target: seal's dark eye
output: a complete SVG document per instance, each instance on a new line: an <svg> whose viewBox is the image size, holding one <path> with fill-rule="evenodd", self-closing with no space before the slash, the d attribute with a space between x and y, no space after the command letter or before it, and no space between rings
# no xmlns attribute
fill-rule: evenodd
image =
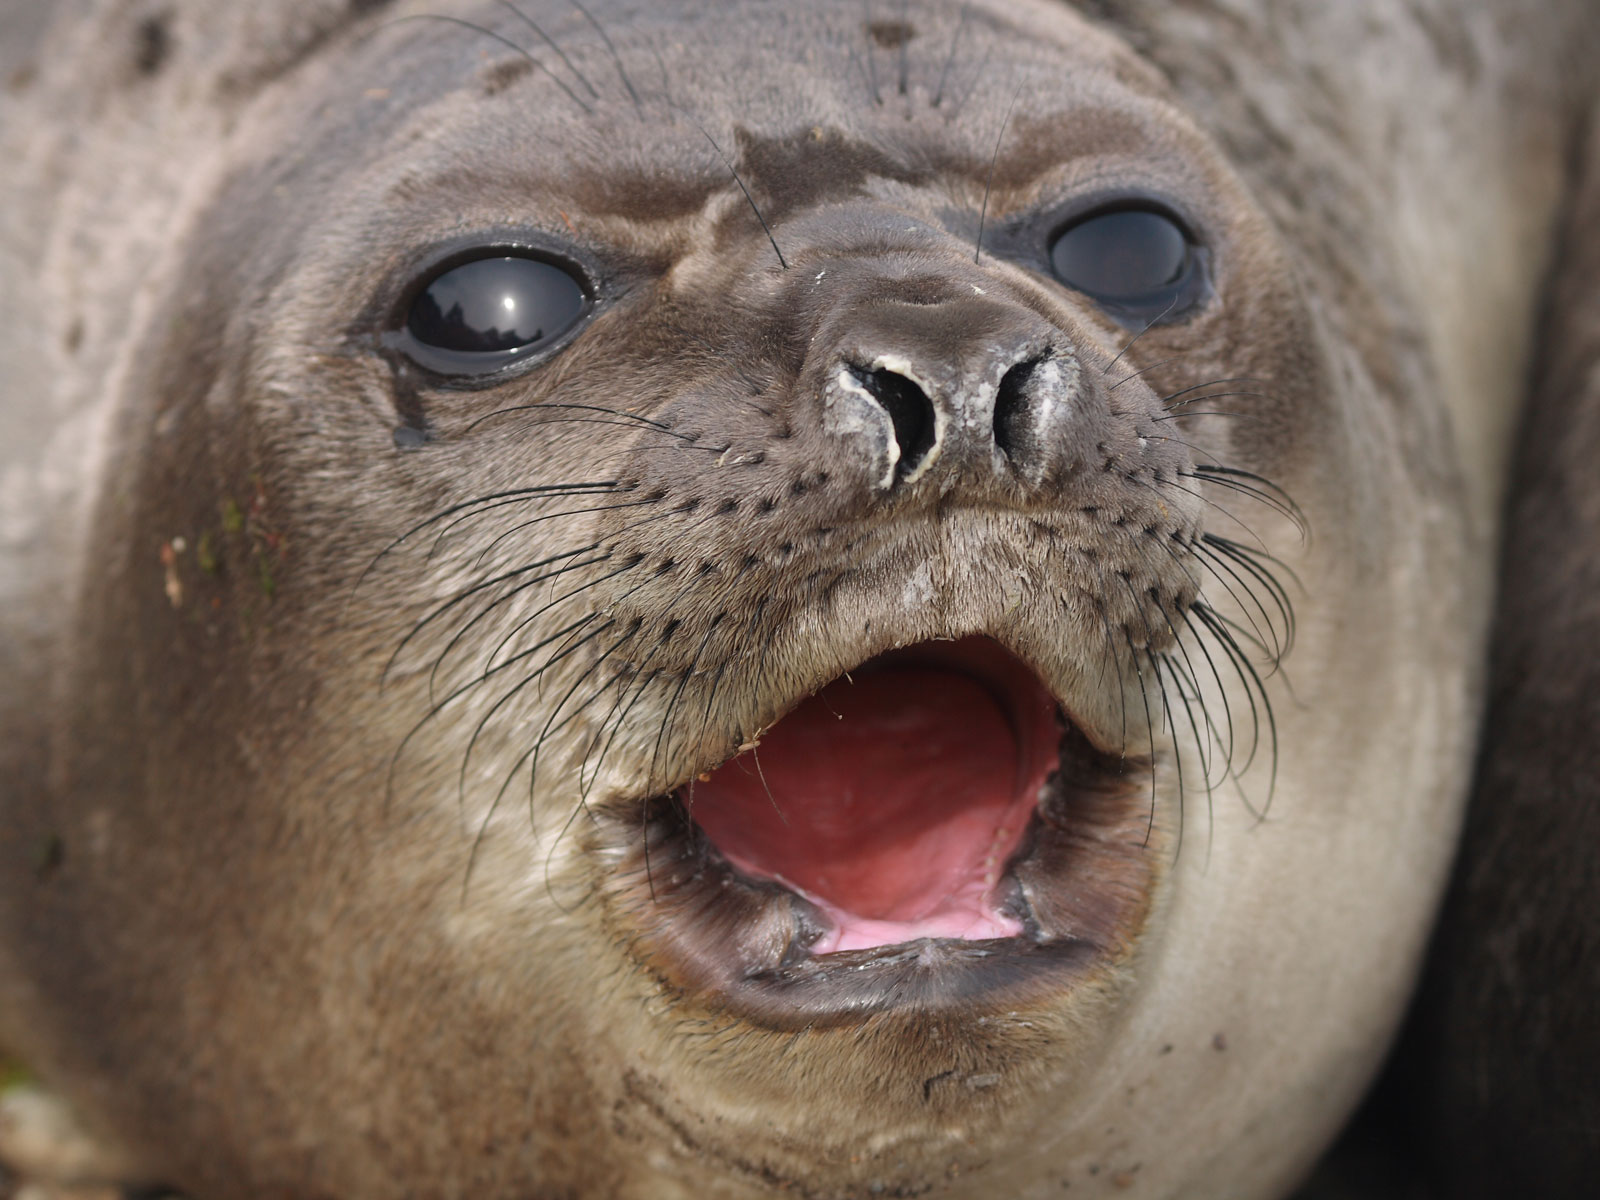
<svg viewBox="0 0 1600 1200"><path fill-rule="evenodd" d="M1092 214L1061 231L1049 250L1053 272L1066 285L1089 296L1114 316L1144 322L1177 315L1199 300L1204 278L1188 235L1175 220L1161 212L1144 209L1122 209Z"/></svg>
<svg viewBox="0 0 1600 1200"><path fill-rule="evenodd" d="M400 349L420 365L446 375L479 375L497 371L549 346L583 317L590 301L582 285L567 269L542 259L518 256L478 258L442 272L427 285L412 303L400 339Z"/></svg>

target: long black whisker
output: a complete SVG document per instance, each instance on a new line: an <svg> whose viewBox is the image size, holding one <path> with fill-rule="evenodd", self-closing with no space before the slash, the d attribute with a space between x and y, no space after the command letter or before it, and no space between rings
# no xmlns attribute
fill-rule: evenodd
<svg viewBox="0 0 1600 1200"><path fill-rule="evenodd" d="M975 264L980 262L988 208L990 202L994 177L1003 140L1024 84L1019 83L1006 112L996 139L987 176L976 240L974 260Z"/></svg>
<svg viewBox="0 0 1600 1200"><path fill-rule="evenodd" d="M1224 545L1235 553L1251 560L1264 560L1288 575L1297 588L1304 590L1304 583L1292 567L1282 559L1267 550L1243 545L1219 534L1205 533L1202 538L1212 544Z"/></svg>
<svg viewBox="0 0 1600 1200"><path fill-rule="evenodd" d="M1164 408L1178 407L1213 397L1209 396L1194 396L1191 400L1185 401L1178 405L1171 403L1180 397L1193 394L1207 388L1235 384L1261 384L1265 381L1257 377L1222 377L1201 382L1167 394L1158 398L1157 403ZM1250 392L1246 393L1223 393L1223 395L1244 394L1264 397L1265 393Z"/></svg>
<svg viewBox="0 0 1600 1200"><path fill-rule="evenodd" d="M1191 350L1153 362L1123 377L1107 389L1108 394L1116 390L1128 382L1140 377L1148 372L1170 364L1195 352Z"/></svg>
<svg viewBox="0 0 1600 1200"><path fill-rule="evenodd" d="M701 715L702 740L711 727L711 715L718 688L731 660L725 659L718 667L711 684L707 689L706 702ZM758 627L767 602L767 597L763 596L757 600L753 614L744 631L746 637ZM735 578L743 578L749 566L758 560L751 558Z"/></svg>
<svg viewBox="0 0 1600 1200"><path fill-rule="evenodd" d="M588 771L590 758L600 744L611 719L626 693L627 688L638 675L638 669L630 664L624 663L605 690L622 682L616 699L597 725L595 731L588 741L578 772L580 801L586 809L588 795L594 781L592 776L586 784L585 776ZM643 619L636 616L626 636L631 639L643 628ZM628 682L622 683L625 678Z"/></svg>
<svg viewBox="0 0 1600 1200"><path fill-rule="evenodd" d="M946 84L951 67L954 62L962 35L966 29L970 16L970 4L963 4L959 20L951 41L950 48L940 73L931 106L937 108L941 106Z"/></svg>
<svg viewBox="0 0 1600 1200"><path fill-rule="evenodd" d="M581 588L550 602L520 621L500 639L485 659L488 669L493 670L495 661L510 642L554 604L573 597L589 587L619 576L635 568L645 561L645 557L641 552L630 555L625 565L619 570L600 577ZM646 577L618 597L619 601L630 597L651 582L651 577Z"/></svg>
<svg viewBox="0 0 1600 1200"><path fill-rule="evenodd" d="M500 5L531 30L557 55L560 60L579 81L593 99L599 100L599 94L587 77L578 69L565 52L544 30L540 25L509 0L496 0Z"/></svg>
<svg viewBox="0 0 1600 1200"><path fill-rule="evenodd" d="M1257 391L1236 389L1226 391L1196 395L1185 401L1169 406L1164 416L1152 419L1157 423L1206 416L1213 416L1244 420L1261 420L1261 414L1219 410L1213 411L1192 410L1191 405L1222 399L1244 397L1271 399L1269 394Z"/></svg>
<svg viewBox="0 0 1600 1200"><path fill-rule="evenodd" d="M552 712L531 749L519 757L501 783L479 827L470 851L463 886L464 897L482 843L490 823L512 782L524 762L530 762L530 820L536 820L535 799L538 755L555 719L567 701L613 652L633 636L637 626L615 641L590 668L582 673ZM614 620L608 622L554 654L535 671L500 698L479 723L469 742L461 770L461 802L464 806L464 780L471 754L479 735L497 710L535 679L541 679L550 667L603 634L614 625ZM563 835L578 811L587 809L580 799L580 804L569 817L562 830ZM550 857L546 855L546 886L550 887L548 872ZM577 626L594 619L597 614L592 614ZM596 692L596 698L608 688L608 684Z"/></svg>
<svg viewBox="0 0 1600 1200"><path fill-rule="evenodd" d="M1155 481L1161 485L1191 496L1210 506L1246 533L1265 551L1265 543L1256 532L1239 517L1197 489L1188 487L1181 483L1175 478L1162 478L1158 475ZM1140 480L1135 480L1154 490L1155 484Z"/></svg>
<svg viewBox="0 0 1600 1200"><path fill-rule="evenodd" d="M1284 623L1285 634L1282 652L1274 657L1281 659L1289 652L1295 642L1297 629L1292 600L1287 590L1272 572L1263 567L1257 559L1264 558L1285 570L1290 570L1269 555L1259 555L1242 546L1219 535L1205 534L1201 540L1208 548L1223 554L1267 588Z"/></svg>
<svg viewBox="0 0 1600 1200"><path fill-rule="evenodd" d="M1222 763L1222 775L1218 783L1230 781L1234 782L1234 786L1238 791L1238 797L1252 818L1261 821L1261 814L1251 802L1250 797L1245 791L1245 787L1240 779L1242 768L1234 768L1234 749L1230 746L1226 762ZM1185 615L1184 623L1195 636L1195 643L1206 657L1206 661L1211 661L1211 651L1205 649L1205 638L1200 630L1196 629ZM1212 734L1221 742L1221 732L1211 718L1211 712L1203 703L1199 709L1206 721L1206 728L1210 728ZM1245 685L1246 696L1254 703L1254 695L1250 685L1250 680L1244 675L1240 675L1240 679ZM1229 738L1233 738L1232 723L1229 724ZM1225 690L1222 696L1226 707L1227 694ZM1216 670L1216 665L1213 661L1211 669ZM1198 690L1198 683L1195 683L1195 690ZM1232 722L1232 714L1229 716L1229 722Z"/></svg>
<svg viewBox="0 0 1600 1200"><path fill-rule="evenodd" d="M469 424L465 432L470 433L489 420L512 413L531 411L541 412L555 410L593 413L614 418L621 422L667 434L692 443L696 439L679 433L669 425L628 411L596 405L543 400L534 403L510 406L492 411L476 419ZM556 418L543 423L556 424L562 422Z"/></svg>
<svg viewBox="0 0 1600 1200"><path fill-rule="evenodd" d="M1120 744L1122 761L1126 761L1128 750L1128 734L1127 723L1128 707L1125 677L1115 645L1112 623L1103 599L1111 590L1104 568L1096 561L1094 565L1099 582L1099 591L1090 594L1090 598L1100 618L1103 630L1106 636L1111 664L1116 673L1119 690L1121 725Z"/></svg>
<svg viewBox="0 0 1600 1200"><path fill-rule="evenodd" d="M1308 524L1304 512L1290 494L1275 482L1254 472L1239 468L1213 463L1201 463L1195 465L1193 470L1211 475L1223 475L1233 478L1246 481L1272 494L1295 514L1298 523L1304 525Z"/></svg>
<svg viewBox="0 0 1600 1200"><path fill-rule="evenodd" d="M549 520L598 513L602 513L625 510L640 507L650 507L660 503L659 499L648 499L619 504L564 511L554 514L546 514L520 522L514 526L493 538L475 558L473 564L474 569L480 567L483 561L500 543L534 525Z"/></svg>
<svg viewBox="0 0 1600 1200"><path fill-rule="evenodd" d="M1306 531L1302 520L1292 509L1285 505L1270 493L1246 483L1229 478L1220 477L1196 468L1190 471L1179 471L1177 476L1195 480L1231 490L1255 500L1280 515L1295 525L1303 540Z"/></svg>
<svg viewBox="0 0 1600 1200"><path fill-rule="evenodd" d="M513 635L555 607L595 587L636 568L639 560L635 558L616 570L588 581L569 591L544 603L520 623L512 634L505 637L485 661L481 678L486 678L496 669L495 659ZM535 580L520 585L477 614L452 637L436 661L429 677L429 700L433 698L437 675L447 658L468 631L500 604L508 601L521 592L543 580Z"/></svg>
<svg viewBox="0 0 1600 1200"><path fill-rule="evenodd" d="M1173 764L1178 770L1178 844L1173 852L1174 858L1182 849L1184 833L1184 764L1178 744L1178 724L1173 719L1173 707L1166 691L1166 679L1162 674L1162 668L1155 652L1155 630L1150 627L1150 619L1127 573L1117 573L1133 605L1133 609L1144 629L1144 657L1155 674L1155 683L1162 692L1162 728L1170 733L1173 744ZM1155 749L1150 751L1150 773L1154 782L1155 766ZM1154 805L1146 831L1146 843L1149 843L1150 831L1154 825ZM1164 610L1161 618L1167 618Z"/></svg>
<svg viewBox="0 0 1600 1200"><path fill-rule="evenodd" d="M1247 422L1259 422L1265 419L1261 414L1218 410L1199 410L1195 411L1171 412L1163 416L1151 418L1153 424L1174 422L1204 417ZM1226 395L1242 395L1248 393L1227 393Z"/></svg>
<svg viewBox="0 0 1600 1200"><path fill-rule="evenodd" d="M620 78L635 108L642 111L642 102L625 68L618 50L603 26L579 0L570 0L596 31L611 56Z"/></svg>
<svg viewBox="0 0 1600 1200"><path fill-rule="evenodd" d="M491 29L460 18L436 14L419 14L394 18L382 24L378 29L418 21L433 21L446 23L467 29L491 39L515 52L547 77L587 115L593 116L593 109L587 104L559 77L523 47Z"/></svg>
<svg viewBox="0 0 1600 1200"><path fill-rule="evenodd" d="M1181 751L1176 725L1162 671L1163 664L1172 671L1173 665L1167 656L1156 656L1147 651L1161 688L1162 704L1166 714L1166 721L1172 732L1173 752L1172 756L1177 779L1178 801L1178 821L1179 829L1174 848L1174 862L1181 853L1186 821L1186 794ZM1198 748L1201 740L1198 727L1194 720L1192 710L1186 702L1184 707ZM1204 756L1202 753L1202 765L1206 772L1207 811L1209 824L1213 808L1208 769L1204 767ZM1182 696L1182 687L1174 674L1174 682ZM1209 846L1206 860L1209 864Z"/></svg>
<svg viewBox="0 0 1600 1200"><path fill-rule="evenodd" d="M1191 610L1211 631L1237 669L1248 674L1260 698L1267 722L1270 742L1271 771L1267 802L1261 807L1259 819L1264 819L1269 809L1275 792L1279 747L1274 710L1262 679L1223 623L1216 619L1206 606L1197 604ZM1257 747L1253 746L1250 759L1240 773L1247 769L1254 758Z"/></svg>
<svg viewBox="0 0 1600 1200"><path fill-rule="evenodd" d="M511 771L503 781L490 804L482 821L480 822L469 851L467 864L463 879L462 896L464 901L481 847L493 818L501 803L512 779L520 769L523 762L528 761L530 754L535 758L535 765L530 771L530 790L532 786L532 772L536 770L536 758L544 737L542 733L540 739L529 753L518 758ZM602 635L612 623L608 621L605 625L593 631L574 645L563 651L541 667L535 675L542 675L543 671L560 658L572 652L595 637ZM502 698L501 704L529 681L525 680L506 696ZM494 710L484 718L486 722ZM546 861L547 871L549 859L547 854ZM546 875L547 887L550 881ZM579 684L574 684L573 692ZM474 741L478 734L475 730ZM464 804L464 792L461 804ZM483 727L480 722L479 730ZM469 745L468 754L472 747ZM548 721L545 729L548 730ZM463 772L466 770L463 763ZM530 798L530 810L532 802Z"/></svg>
<svg viewBox="0 0 1600 1200"><path fill-rule="evenodd" d="M870 0L863 0L863 28L866 33L865 46L866 62L869 78L869 85L875 103L881 106L883 102L877 76L874 49L873 24Z"/></svg>
<svg viewBox="0 0 1600 1200"><path fill-rule="evenodd" d="M789 266L766 219L743 180L714 138L698 121L690 117L702 134L711 145L741 191L749 206L767 237L783 269L787 270Z"/></svg>
<svg viewBox="0 0 1600 1200"><path fill-rule="evenodd" d="M1169 305L1152 319L1128 341L1102 370L1102 374L1109 374L1111 370L1132 348L1139 340L1173 311L1178 304L1180 298L1175 297Z"/></svg>
<svg viewBox="0 0 1600 1200"><path fill-rule="evenodd" d="M634 669L634 676L619 692L610 712L603 717L599 727L603 730L611 723L611 733L607 735L605 744L600 751L600 757L595 758L595 770L586 785L580 778L578 796L587 800L590 791L600 780L600 768L605 765L606 755L611 754L611 748L627 722L627 716L645 696L645 692L661 673L661 669L651 670L650 674L645 675L645 668L661 649L660 642L645 656L645 660ZM632 684L632 680L639 680L638 689L625 708L621 703L627 699L627 689ZM616 714L616 722L610 723L612 714Z"/></svg>
<svg viewBox="0 0 1600 1200"><path fill-rule="evenodd" d="M555 898L550 871L552 858L580 814L585 814L594 819L585 795L581 795L563 823L545 856L544 869L544 880L547 894L565 912L570 912ZM559 730L580 712L629 675L625 670L616 673L605 683L596 689L593 696L554 728L551 732ZM629 635L625 635L606 652L602 659L617 649ZM532 775L530 772L530 811L534 801L532 786Z"/></svg>
<svg viewBox="0 0 1600 1200"><path fill-rule="evenodd" d="M616 622L606 621L580 638L559 649L510 688L490 706L477 723L467 743L458 774L458 802L465 807L465 781L476 744L494 716L527 687L542 679L546 671L595 638L603 635ZM534 751L530 751L518 758L497 792L489 811L491 817L502 798L510 780ZM579 628L597 619L600 614L591 613L580 623Z"/></svg>
<svg viewBox="0 0 1600 1200"><path fill-rule="evenodd" d="M523 592L543 582L557 578L572 570L609 561L610 553L603 557L570 564L556 571L525 580L496 598L466 621L449 639L430 670L428 686L430 703L433 698L437 676L444 662L468 632L502 605L507 603ZM584 584L562 599L570 598L595 585L598 579Z"/></svg>
<svg viewBox="0 0 1600 1200"><path fill-rule="evenodd" d="M573 492L554 497L545 496L517 497L496 501L458 515L437 532L424 560L430 563L439 556L450 534L465 524L504 508L533 504L554 498L565 500L571 498ZM625 508L660 502L646 499L613 506L600 506L542 514L518 526L519 529L542 521L589 513L609 511L613 508ZM478 568L487 554L505 535L501 535L473 560L473 569ZM617 495L614 490L592 494L607 497Z"/></svg>
<svg viewBox="0 0 1600 1200"><path fill-rule="evenodd" d="M1188 399L1175 404L1170 404L1166 408L1169 417L1181 418L1187 416L1212 415L1224 415L1237 416L1242 414L1230 413L1209 414L1181 411L1189 409L1193 405L1225 398L1248 397L1262 399L1273 399L1270 394L1262 391L1245 389L1234 389L1220 392L1208 392L1192 396ZM1215 386L1215 383L1200 386Z"/></svg>
<svg viewBox="0 0 1600 1200"><path fill-rule="evenodd" d="M595 775L591 778L590 787L598 778L599 770L615 739L621 730L634 705L643 697L645 690L662 672L658 669L648 677L635 694L634 698L620 714L597 763ZM679 602L695 585L696 581L690 580L663 606L663 611L672 612ZM665 643L665 637L654 645L635 674L642 674L644 669L662 648ZM582 795L587 795L588 787L582 789Z"/></svg>
<svg viewBox="0 0 1600 1200"><path fill-rule="evenodd" d="M531 423L533 428L541 430L551 426L579 424L626 429L644 433L663 432L622 420L591 417L546 417ZM671 433L682 445L670 446L674 449L718 453L726 450L726 446L706 446L697 444L699 438ZM479 420L475 425L494 417L507 415L518 412L537 412L544 406L536 404L516 406L487 415ZM597 458L596 462L607 460Z"/></svg>
<svg viewBox="0 0 1600 1200"><path fill-rule="evenodd" d="M1145 714L1151 766L1151 798L1143 846L1148 847L1152 835L1157 802L1155 730L1151 712L1148 691L1145 684L1143 668L1140 664L1138 651L1125 627L1121 632L1127 645L1139 685ZM1180 802L1179 840L1181 845L1182 827Z"/></svg>
<svg viewBox="0 0 1600 1200"><path fill-rule="evenodd" d="M536 820L536 785L539 756L547 739L567 726L609 689L610 683L594 691L589 698L558 721L558 717L577 690L602 668L606 660L632 638L642 626L642 621L636 621L631 630L613 641L573 683L552 710L534 743L531 754L529 778L529 808L530 820ZM577 808L587 811L586 798L580 795ZM609 622L596 633L604 632L614 622ZM570 823L570 819L563 827L563 834Z"/></svg>
<svg viewBox="0 0 1600 1200"><path fill-rule="evenodd" d="M453 702L484 683L489 676L535 654L541 649L592 620L592 614L558 632L482 676L464 683L430 707L429 711L403 736L390 759L385 788L385 812L392 803L394 779L400 758L411 740Z"/></svg>
<svg viewBox="0 0 1600 1200"><path fill-rule="evenodd" d="M721 624L722 615L718 614L710 622L688 666L684 671L676 689L664 710L651 757L647 777L646 791L654 791L655 771L662 747L678 704L710 640Z"/></svg>
<svg viewBox="0 0 1600 1200"><path fill-rule="evenodd" d="M523 497L531 499L563 494L594 495L614 494L620 490L619 481L596 481L590 482L547 485L514 489L490 494L454 504L413 526L379 551L363 570L352 588L352 596L362 585L366 578L382 559L412 537L429 527L467 509L496 502L509 497Z"/></svg>
<svg viewBox="0 0 1600 1200"><path fill-rule="evenodd" d="M588 806L585 799L580 797L579 802L574 805L553 840L544 860L543 875L546 894L564 914L571 915L574 910L570 909L559 900L554 891L554 882L551 875L551 865L555 852L570 831L580 814L589 816L592 822L595 816ZM596 691L596 696L602 695L626 676L626 672L619 672Z"/></svg>
<svg viewBox="0 0 1600 1200"><path fill-rule="evenodd" d="M909 95L909 47L910 39L905 32L909 27L908 14L909 0L901 0L900 17L899 67L898 93L902 96Z"/></svg>
<svg viewBox="0 0 1600 1200"><path fill-rule="evenodd" d="M1193 661L1166 607L1157 600L1155 604L1173 640L1173 644L1186 666L1188 679L1196 678ZM1212 787L1211 780L1213 756L1210 738L1201 743L1197 727L1195 731L1197 751L1203 771L1203 780L1209 796ZM1179 667L1170 650L1161 657L1167 662L1169 670L1176 672ZM1180 691L1189 720L1193 725L1193 715L1188 696L1180 686ZM1192 688L1196 698L1200 698L1200 690L1197 684ZM1209 713L1205 713L1209 725ZM1202 702L1202 712L1206 708ZM1222 742L1218 739L1219 749Z"/></svg>
<svg viewBox="0 0 1600 1200"><path fill-rule="evenodd" d="M1218 637L1218 632L1206 618L1214 618L1215 614L1204 605L1195 605L1189 610L1217 643L1224 657L1245 690L1245 698L1250 706L1250 754L1246 755L1242 766L1229 765L1236 779L1251 768L1261 747L1261 710L1256 702L1256 693L1240 663L1246 654L1234 639ZM1251 804L1246 800L1246 806Z"/></svg>
<svg viewBox="0 0 1600 1200"><path fill-rule="evenodd" d="M1200 632L1196 629L1187 608L1179 612L1185 626L1194 636L1195 644L1207 662L1224 709L1226 732L1225 738L1219 737L1225 747L1225 761L1231 774L1237 746L1236 732L1229 699L1218 668ZM1207 711L1208 722L1212 719ZM1196 685L1197 691L1199 687L1197 679Z"/></svg>
<svg viewBox="0 0 1600 1200"><path fill-rule="evenodd" d="M1224 622L1233 633L1256 650L1264 660L1272 662L1272 649L1253 633L1238 622L1213 609L1213 616ZM1275 664L1265 678L1282 677L1285 681L1285 686L1289 685L1287 668L1280 664Z"/></svg>
<svg viewBox="0 0 1600 1200"><path fill-rule="evenodd" d="M1174 675L1191 722L1194 718L1193 705L1198 704L1208 744L1221 749L1227 740L1213 717L1203 695L1198 679L1168 654L1164 659L1168 668ZM1211 807L1216 786L1231 779L1237 786L1238 780L1232 768L1230 755L1220 759L1221 769L1217 779L1213 782L1208 766L1204 782L1208 800L1208 825L1212 816ZM1246 798L1246 807L1250 807Z"/></svg>
<svg viewBox="0 0 1600 1200"><path fill-rule="evenodd" d="M1256 634L1259 644L1273 662L1281 661L1284 653L1287 634L1281 635L1270 613L1249 580L1236 569L1232 561L1205 543L1203 537L1191 546L1198 561L1208 566L1237 604ZM1223 572L1237 584L1249 599L1248 605L1222 577ZM1261 616L1264 628L1257 624L1251 612L1252 605Z"/></svg>
<svg viewBox="0 0 1600 1200"><path fill-rule="evenodd" d="M1244 635L1268 658L1275 657L1272 647L1268 645L1269 637L1275 644L1278 640L1269 615L1246 581L1235 572L1227 561L1207 549L1198 537L1186 547L1195 555L1195 561L1215 579L1233 600L1251 626L1253 632ZM1237 583L1260 612L1269 630L1265 631L1256 622L1247 603L1234 588L1233 583ZM1223 574L1222 568L1226 568L1227 574Z"/></svg>
<svg viewBox="0 0 1600 1200"><path fill-rule="evenodd" d="M389 659L380 677L380 689L404 650L428 625L471 597L491 587L561 561L599 549L599 542L573 550L566 551L500 574L464 590L417 622L403 638ZM561 569L564 571L591 563L578 563Z"/></svg>
<svg viewBox="0 0 1600 1200"><path fill-rule="evenodd" d="M1122 762L1126 762L1128 749L1127 708L1127 693L1125 681L1125 673L1116 650L1110 619L1101 608L1100 613L1102 628L1106 638L1110 664L1118 683L1119 697L1120 733L1119 737L1120 755Z"/></svg>

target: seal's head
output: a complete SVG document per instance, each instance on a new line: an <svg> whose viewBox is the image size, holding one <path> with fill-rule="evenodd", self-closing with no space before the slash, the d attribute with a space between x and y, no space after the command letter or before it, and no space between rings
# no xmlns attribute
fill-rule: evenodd
<svg viewBox="0 0 1600 1200"><path fill-rule="evenodd" d="M1367 354L1377 310L1324 250L1286 241L1221 153L1128 47L1059 4L933 1L864 22L857 3L671 3L631 10L435 5L315 57L245 112L129 358L62 743L71 774L49 816L70 849L30 911L57 1074L117 1081L87 1105L169 1177L201 1194L467 1195L1044 1195L1100 1172L1143 1195L1270 1195L1295 1177L1339 1121L1381 1050L1443 863L1465 741L1466 660L1431 628L1457 601L1453 528L1394 518L1452 469Z"/></svg>

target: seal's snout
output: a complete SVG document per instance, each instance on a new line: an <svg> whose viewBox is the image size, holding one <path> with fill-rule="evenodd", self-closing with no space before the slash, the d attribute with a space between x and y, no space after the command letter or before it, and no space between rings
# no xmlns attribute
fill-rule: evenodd
<svg viewBox="0 0 1600 1200"><path fill-rule="evenodd" d="M830 365L821 384L822 430L862 465L875 492L902 491L924 479L940 496L965 488L983 494L998 486L1010 493L1019 483L1031 490L1061 470L1075 444L1069 424L1081 382L1076 355L1053 328L1020 306L975 296L920 303L910 299L842 306L833 323L838 333L820 340Z"/></svg>
<svg viewBox="0 0 1600 1200"><path fill-rule="evenodd" d="M1025 351L1016 361L1002 362L1003 371L996 386L964 378L963 374L894 355L881 355L864 364L845 362L829 385L826 401L829 411L850 410L842 427L873 429L877 487L885 490L915 482L931 470L948 445L956 473L965 469L980 477L1013 474L1036 486L1048 471L1061 443L1050 438L1051 428L1069 407L1079 377L1074 359Z"/></svg>

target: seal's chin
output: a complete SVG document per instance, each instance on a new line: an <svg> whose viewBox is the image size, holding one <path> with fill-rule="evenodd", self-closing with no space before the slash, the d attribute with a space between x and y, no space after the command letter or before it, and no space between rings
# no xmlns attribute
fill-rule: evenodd
<svg viewBox="0 0 1600 1200"><path fill-rule="evenodd" d="M785 886L814 905L827 930L809 947L814 955L902 944L922 938L981 940L1021 936L1025 929L1016 899L1001 886L1053 781L1059 780L1064 719L1053 696L1032 671L993 642L977 638L948 643L927 643L871 659L802 702L748 751L682 791L685 808L725 858L745 876Z"/></svg>
<svg viewBox="0 0 1600 1200"><path fill-rule="evenodd" d="M850 1020L891 1009L967 1009L977 996L1012 1005L1046 998L1126 957L1149 915L1161 855L1151 836L1151 763L1095 744L1070 717L1037 671L988 638L918 644L870 659L800 701L752 747L676 789L612 818L612 897L638 935L634 950L681 994L695 994L778 1028Z"/></svg>

